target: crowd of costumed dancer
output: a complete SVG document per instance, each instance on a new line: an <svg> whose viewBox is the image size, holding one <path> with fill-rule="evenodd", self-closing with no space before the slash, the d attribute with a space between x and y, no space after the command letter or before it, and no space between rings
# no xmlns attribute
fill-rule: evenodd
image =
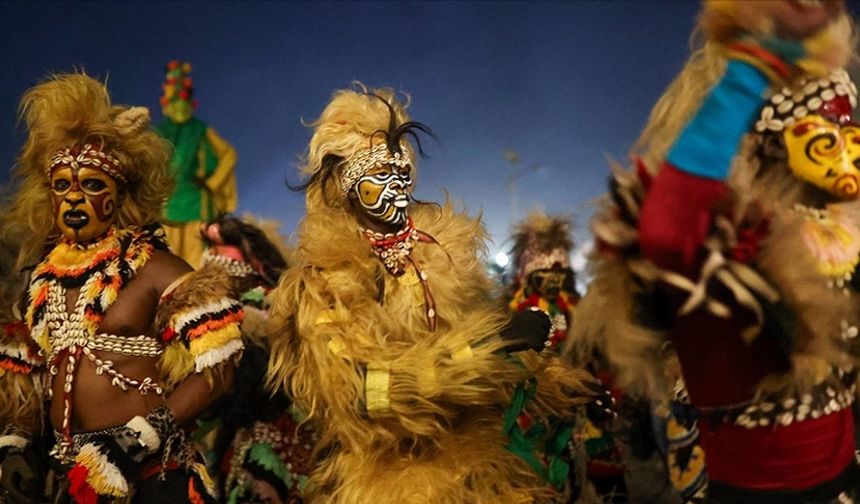
<svg viewBox="0 0 860 504"><path fill-rule="evenodd" d="M498 283L486 265L487 232L460 201L427 202L415 197L417 174L432 129L409 116L407 95L359 84L336 91L310 126L310 140L289 190L304 197L305 212L289 242L278 234L281 223L237 214L236 150L196 115L190 63L171 61L161 90L162 122L153 127L147 108L114 104L104 83L82 73L54 74L25 92L19 110L26 134L0 212L0 504L177 503L646 503L636 474L650 463L651 485L671 489L664 502L719 504L850 504L860 497L853 413L860 348L855 271L860 261L860 129L851 120L858 94L844 67L853 56L853 25L841 2L704 0L690 59L659 100L632 151L632 167L612 166L609 191L590 222L596 245L589 258L590 281L581 295L571 261L574 245L570 217L535 211L513 227L511 273Z"/></svg>

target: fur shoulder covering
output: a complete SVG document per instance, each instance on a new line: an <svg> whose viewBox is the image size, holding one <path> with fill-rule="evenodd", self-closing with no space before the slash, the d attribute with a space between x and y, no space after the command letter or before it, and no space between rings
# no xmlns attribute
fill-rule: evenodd
<svg viewBox="0 0 860 504"><path fill-rule="evenodd" d="M202 372L210 370L242 350L243 346L240 327L243 317L243 311L240 302L231 298L232 286L228 273L218 266L205 266L199 270L188 274L181 279L180 283L163 295L156 314L156 326L161 339L167 346L159 364L166 384L171 388L191 372Z"/></svg>

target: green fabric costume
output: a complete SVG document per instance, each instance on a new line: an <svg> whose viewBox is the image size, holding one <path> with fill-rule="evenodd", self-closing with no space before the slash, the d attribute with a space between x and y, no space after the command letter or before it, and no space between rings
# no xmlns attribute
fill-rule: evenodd
<svg viewBox="0 0 860 504"><path fill-rule="evenodd" d="M157 132L174 146L174 152L171 161L172 172L175 178L175 189L165 208L165 219L171 222L182 223L193 221L207 221L214 217L217 212L213 196L206 194L207 189L198 180L209 178L215 171L219 163L219 159L206 135L208 126L199 119L193 117L183 124L177 124L168 118L156 127Z"/></svg>

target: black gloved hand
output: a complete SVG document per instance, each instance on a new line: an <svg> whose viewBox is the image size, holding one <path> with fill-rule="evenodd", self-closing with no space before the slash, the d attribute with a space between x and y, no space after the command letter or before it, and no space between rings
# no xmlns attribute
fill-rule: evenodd
<svg viewBox="0 0 860 504"><path fill-rule="evenodd" d="M615 400L610 391L601 381L595 381L588 384L594 393L594 399L586 405L586 417L596 426L600 426L609 423L617 417L615 409Z"/></svg>
<svg viewBox="0 0 860 504"><path fill-rule="evenodd" d="M528 310L514 313L508 324L500 333L500 337L509 343L505 350L509 353L517 352L531 349L540 352L546 347L545 343L549 339L552 322L547 314L538 310Z"/></svg>

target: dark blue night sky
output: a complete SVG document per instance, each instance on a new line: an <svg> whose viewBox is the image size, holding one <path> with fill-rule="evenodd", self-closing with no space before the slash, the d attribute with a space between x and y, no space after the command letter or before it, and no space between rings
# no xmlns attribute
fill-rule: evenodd
<svg viewBox="0 0 860 504"><path fill-rule="evenodd" d="M481 211L499 249L510 229L511 219L538 205L549 211L579 214L579 235L585 237L585 221L594 198L603 192L608 171L606 156L624 159L650 108L685 60L698 2L689 0L536 2L396 2L230 3L198 2L0 3L0 56L4 69L0 94L0 158L7 174L23 138L16 128L16 106L22 93L50 72L82 68L92 75L107 76L115 102L150 106L156 121L164 64L174 58L192 61L199 117L211 123L239 152L240 211L280 220L285 231L292 231L304 210L302 196L286 190L285 179L296 180L295 166L311 134L299 121L316 117L332 92L356 79L373 86L391 86L413 95L412 116L434 128L441 143L426 143L431 158L421 164L416 196L425 200L441 200L445 189L474 213ZM515 170L502 154L511 147L523 158L518 170L540 167L512 184L505 182Z"/></svg>

